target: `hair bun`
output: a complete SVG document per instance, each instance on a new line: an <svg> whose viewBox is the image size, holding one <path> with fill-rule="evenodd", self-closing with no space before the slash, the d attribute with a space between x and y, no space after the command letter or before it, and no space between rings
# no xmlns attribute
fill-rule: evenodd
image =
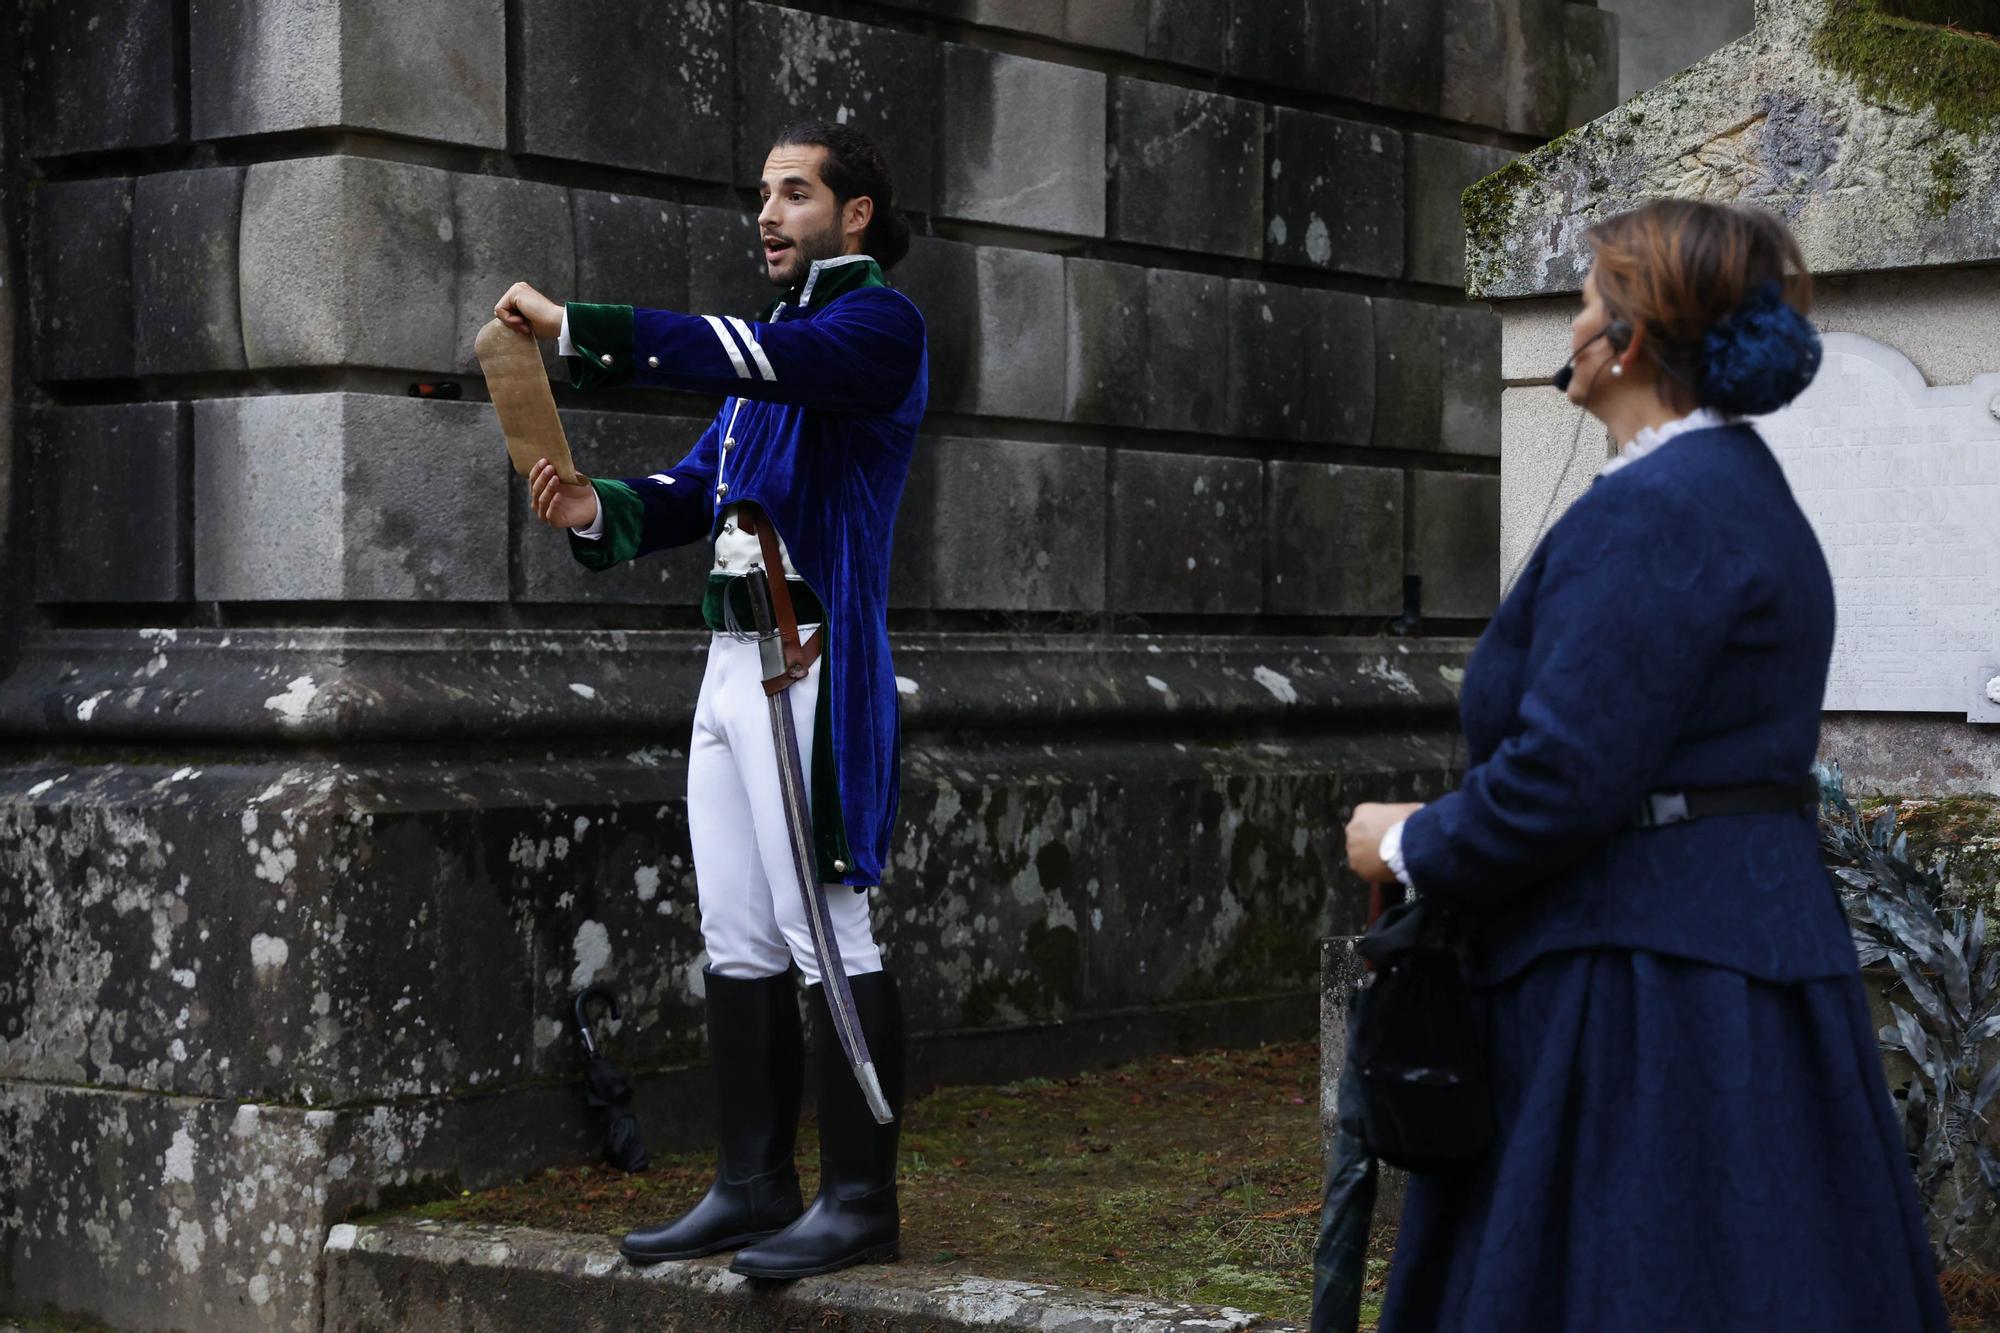
<svg viewBox="0 0 2000 1333"><path fill-rule="evenodd" d="M1757 416L1772 412L1792 401L1813 381L1823 356L1819 335L1813 325L1782 297L1777 283L1766 282L1753 291L1737 308L1708 331L1704 342L1699 396L1703 404L1739 416Z"/></svg>

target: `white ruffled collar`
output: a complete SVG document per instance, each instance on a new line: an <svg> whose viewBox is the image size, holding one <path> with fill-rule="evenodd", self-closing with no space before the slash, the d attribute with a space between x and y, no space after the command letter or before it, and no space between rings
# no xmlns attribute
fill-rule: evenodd
<svg viewBox="0 0 2000 1333"><path fill-rule="evenodd" d="M1693 431L1717 428L1730 424L1731 418L1713 408L1701 407L1685 416L1651 427L1644 428L1622 447L1618 455L1608 461L1600 471L1600 476L1607 476L1656 451L1676 437Z"/></svg>

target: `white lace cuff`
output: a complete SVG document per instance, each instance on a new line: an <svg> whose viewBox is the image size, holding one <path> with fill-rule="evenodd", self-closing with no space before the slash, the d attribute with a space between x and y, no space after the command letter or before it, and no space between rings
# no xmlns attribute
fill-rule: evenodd
<svg viewBox="0 0 2000 1333"><path fill-rule="evenodd" d="M1399 821L1386 832L1381 841L1379 851L1381 858L1400 883L1407 889L1415 890L1403 857L1402 844L1404 828L1407 821Z"/></svg>
<svg viewBox="0 0 2000 1333"><path fill-rule="evenodd" d="M566 305L557 342L557 350L559 355L567 357L576 355L570 334Z"/></svg>

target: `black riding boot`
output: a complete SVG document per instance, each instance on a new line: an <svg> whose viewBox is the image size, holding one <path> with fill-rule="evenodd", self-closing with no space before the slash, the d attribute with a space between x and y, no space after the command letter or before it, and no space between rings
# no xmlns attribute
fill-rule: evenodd
<svg viewBox="0 0 2000 1333"><path fill-rule="evenodd" d="M739 1252L731 1266L736 1273L759 1278L788 1279L827 1273L857 1264L899 1259L899 1218L895 1185L897 1149L903 1101L905 1052L902 1013L895 982L885 971L850 978L857 1013L886 1098L897 1119L886 1126L876 1123L837 1039L823 986L808 986L814 1018L819 1107L821 1178L819 1193L804 1215L780 1234Z"/></svg>
<svg viewBox="0 0 2000 1333"><path fill-rule="evenodd" d="M803 1044L794 983L790 974L751 980L733 979L705 972L711 1062L715 1078L719 1172L707 1195L688 1212L663 1226L627 1233L620 1247L625 1257L637 1264L693 1258L745 1245L775 1234L800 1216L803 1201L793 1158L802 1091Z"/></svg>

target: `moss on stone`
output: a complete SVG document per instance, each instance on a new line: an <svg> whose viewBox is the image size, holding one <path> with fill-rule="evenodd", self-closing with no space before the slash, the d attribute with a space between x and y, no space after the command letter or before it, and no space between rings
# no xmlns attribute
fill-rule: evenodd
<svg viewBox="0 0 2000 1333"><path fill-rule="evenodd" d="M1925 210L1931 217L1942 218L1947 216L1963 195L1962 171L1964 162L1954 148L1945 146L1933 154L1930 165L1931 185L1925 196Z"/></svg>
<svg viewBox="0 0 2000 1333"><path fill-rule="evenodd" d="M1466 238L1468 295L1478 299L1486 286L1504 276L1503 252L1505 241L1514 232L1521 203L1526 193L1544 177L1524 156L1467 187L1460 196Z"/></svg>
<svg viewBox="0 0 2000 1333"><path fill-rule="evenodd" d="M1821 62L1854 80L1869 98L1906 110L1931 109L1943 127L1977 139L2000 124L2000 40L1981 32L1925 20L1917 15L1972 16L1995 27L1989 0L1828 0L1826 19L1812 40L1812 53Z"/></svg>

